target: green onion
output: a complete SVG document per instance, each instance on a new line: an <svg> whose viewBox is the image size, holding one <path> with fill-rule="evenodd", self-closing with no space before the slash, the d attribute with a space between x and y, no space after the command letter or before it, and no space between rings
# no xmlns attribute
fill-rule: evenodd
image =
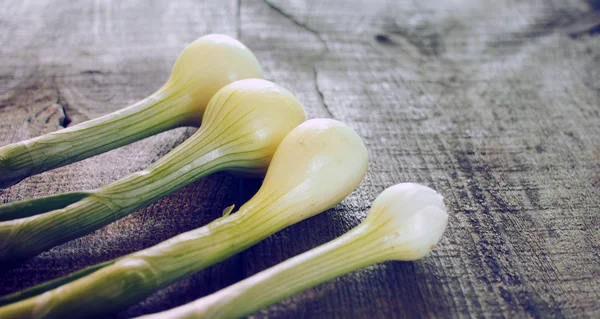
<svg viewBox="0 0 600 319"><path fill-rule="evenodd" d="M0 223L0 268L6 268L54 246L89 233L138 209L200 178L217 171L228 171L263 176L278 145L291 130L307 119L303 107L290 92L268 81L257 79L247 79L231 83L217 92L207 107L202 127L187 140L144 170L134 173L108 185L70 197L62 193L65 207L44 214ZM22 210L23 215L37 214L41 212ZM44 207L40 202L33 207ZM53 200L52 207L58 206Z"/></svg>
<svg viewBox="0 0 600 319"><path fill-rule="evenodd" d="M428 187L417 184L406 183L393 186L385 190L374 202L370 212L364 222L344 235L330 242L274 266L213 294L176 308L156 314L140 317L144 319L223 318L235 318L245 316L294 294L354 270L376 263L388 260L397 260L410 261L420 259L429 253L440 240L445 229L448 217L441 196Z"/></svg>
<svg viewBox="0 0 600 319"><path fill-rule="evenodd" d="M148 296L153 292L199 270L223 260L251 246L281 229L312 216L333 206L354 190L363 178L366 171L368 159L366 148L357 134L344 123L327 119L317 119L304 122L286 136L274 154L263 184L257 193L234 214L224 216L203 227L181 234L155 246L126 256L88 275L53 290L0 308L0 318L79 318L115 312Z"/></svg>
<svg viewBox="0 0 600 319"><path fill-rule="evenodd" d="M206 106L212 96L222 87L237 80L251 78L263 78L262 70L255 57L244 45L228 36L215 34L202 37L188 45L180 55L174 65L170 77L164 86L148 97L126 108L86 122L48 134L8 145L0 148L0 188L10 186L29 176L84 159L179 126L199 126Z"/></svg>

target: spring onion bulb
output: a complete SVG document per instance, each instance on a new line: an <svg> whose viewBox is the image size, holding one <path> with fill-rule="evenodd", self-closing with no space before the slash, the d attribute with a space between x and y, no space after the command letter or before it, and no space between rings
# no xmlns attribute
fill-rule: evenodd
<svg viewBox="0 0 600 319"><path fill-rule="evenodd" d="M0 318L71 318L86 317L113 312L144 298L153 292L179 279L225 259L286 227L316 214L336 204L357 187L366 172L368 157L366 149L358 135L346 125L338 121L326 119L308 120L296 128L284 138L274 155L262 186L256 194L234 214L227 215L203 227L179 235L150 248L128 255L88 275L45 293L0 308Z"/></svg>
<svg viewBox="0 0 600 319"><path fill-rule="evenodd" d="M179 126L199 126L206 106L212 96L224 86L237 80L252 78L263 78L261 67L252 52L241 43L234 39L225 35L212 34L199 38L184 49L175 63L168 81L157 91L148 97L126 108L80 124L51 133L5 146L0 149L0 188L10 186L29 176L84 159Z"/></svg>
<svg viewBox="0 0 600 319"><path fill-rule="evenodd" d="M83 196L67 197L68 193L56 195L50 199L63 196L65 207L40 215L0 222L0 268L22 261L54 246L89 233L138 209L200 178L217 171L228 171L263 176L278 145L290 131L306 120L304 108L290 92L266 80L247 79L231 83L217 92L207 107L202 127L179 146L144 170L132 174L98 189L77 193ZM40 211L21 211L33 214ZM44 206L38 203L37 208Z"/></svg>
<svg viewBox="0 0 600 319"><path fill-rule="evenodd" d="M255 312L284 298L354 270L376 263L388 260L397 260L410 261L420 259L429 253L441 238L446 226L448 217L441 196L430 188L418 184L404 183L387 188L375 201L365 221L344 235L330 242L274 266L213 294L176 308L156 314L140 317L146 319L236 318Z"/></svg>

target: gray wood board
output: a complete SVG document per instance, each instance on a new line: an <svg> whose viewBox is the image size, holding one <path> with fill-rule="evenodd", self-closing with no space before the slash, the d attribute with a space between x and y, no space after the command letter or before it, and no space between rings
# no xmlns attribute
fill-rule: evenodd
<svg viewBox="0 0 600 319"><path fill-rule="evenodd" d="M386 187L406 181L424 183L442 193L451 216L446 236L432 254L418 262L388 262L357 271L287 299L251 316L258 318L523 317L600 318L600 6L599 1L490 1L468 0L440 1L154 1L150 2L90 1L8 1L0 5L0 146L32 137L108 113L145 97L165 82L174 59L187 43L206 33L223 33L238 37L256 54L269 79L293 91L304 104L310 117L331 117L348 123L362 136L371 156L368 174L357 190L333 209L284 230L228 260L170 286L114 317L121 318L163 310L196 299L345 233L363 219L373 199ZM146 247L217 218L230 203L243 204L261 183L222 173L193 183L156 203L87 236L57 247L0 276L0 294L12 292L100 261L107 260ZM2 203L67 191L95 188L144 167L162 156L195 131L182 127L93 158L32 177L0 193Z"/></svg>

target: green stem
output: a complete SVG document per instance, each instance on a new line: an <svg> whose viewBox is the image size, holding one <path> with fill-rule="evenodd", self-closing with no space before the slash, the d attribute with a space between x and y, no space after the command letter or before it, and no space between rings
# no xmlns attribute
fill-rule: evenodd
<svg viewBox="0 0 600 319"><path fill-rule="evenodd" d="M85 276L94 272L104 267L114 264L119 259L115 259L87 267L68 275L57 278L32 287L22 290L18 292L0 297L0 306L24 300L31 297L36 296Z"/></svg>
<svg viewBox="0 0 600 319"><path fill-rule="evenodd" d="M190 118L200 118L192 112L183 97L176 94L168 95L163 90L159 91L148 98L121 110L54 132L5 146L0 148L0 188L5 188L29 176L85 159L90 157L179 126L193 124Z"/></svg>
<svg viewBox="0 0 600 319"><path fill-rule="evenodd" d="M0 269L22 262L54 246L90 233L141 208L158 199L200 178L220 169L225 159L213 155L219 146L213 143L211 134L196 134L144 171L134 173L97 190L86 192L89 194L81 200L63 208L39 215L0 223Z"/></svg>
<svg viewBox="0 0 600 319"><path fill-rule="evenodd" d="M191 274L225 259L251 246L270 235L275 231L286 226L285 222L271 218L272 212L258 211L246 211L216 220L208 225L172 238L155 246L124 257L112 264L68 284L34 297L0 308L0 318L73 318L88 317L117 311L150 295L155 291ZM261 225L248 231L248 225Z"/></svg>
<svg viewBox="0 0 600 319"><path fill-rule="evenodd" d="M40 197L32 199L9 203L0 205L0 221L3 221L15 219L29 217L61 208L76 202L90 195L90 192L68 192L70 193L65 193Z"/></svg>
<svg viewBox="0 0 600 319"><path fill-rule="evenodd" d="M252 313L294 294L352 271L385 260L385 251L382 247L379 234L361 225L342 236L330 242L288 260L208 296L182 306L163 312L141 317L142 319L175 318L238 318Z"/></svg>

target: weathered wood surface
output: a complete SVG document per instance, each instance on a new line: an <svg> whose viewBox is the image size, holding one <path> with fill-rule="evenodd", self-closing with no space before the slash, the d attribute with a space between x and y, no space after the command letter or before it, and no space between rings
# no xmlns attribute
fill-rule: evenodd
<svg viewBox="0 0 600 319"><path fill-rule="evenodd" d="M418 262L389 262L358 271L300 294L252 315L257 318L525 317L600 318L600 5L599 1L494 1L466 0L440 1L139 1L4 1L0 6L0 146L28 138L113 111L150 94L166 80L175 57L185 45L201 35L216 32L237 36L256 53L268 78L292 90L305 105L310 117L332 117L350 124L364 139L371 157L369 171L360 188L332 210L284 230L235 257L170 286L115 316L121 318L168 309L212 292L342 234L361 221L378 192L395 183L409 181L427 184L444 194L452 217L445 237L432 255ZM8 293L89 265L149 246L184 231L206 224L232 203L240 204L252 195L260 183L218 173L181 190L155 204L83 238L61 245L0 277L0 294ZM2 203L65 191L93 188L142 168L162 156L194 131L190 128L164 133L112 152L30 178L2 192Z"/></svg>

